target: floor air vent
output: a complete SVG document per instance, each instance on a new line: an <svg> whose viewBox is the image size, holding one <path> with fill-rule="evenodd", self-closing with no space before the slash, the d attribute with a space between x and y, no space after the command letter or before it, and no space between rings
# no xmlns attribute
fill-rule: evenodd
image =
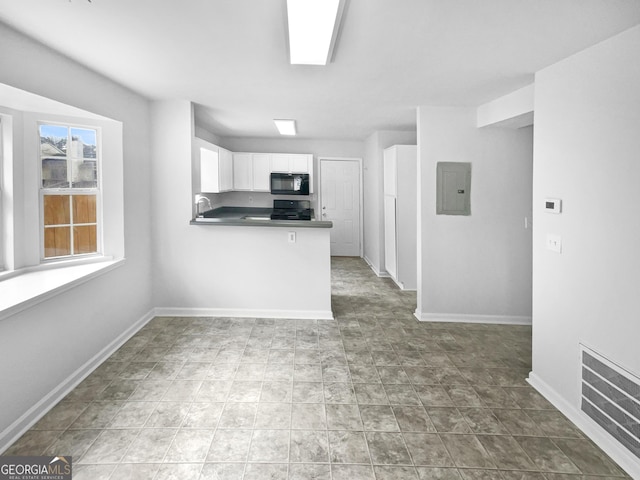
<svg viewBox="0 0 640 480"><path fill-rule="evenodd" d="M640 458L640 379L631 374L595 352L581 345L582 372L581 399L581 409L589 416L637 457Z"/></svg>

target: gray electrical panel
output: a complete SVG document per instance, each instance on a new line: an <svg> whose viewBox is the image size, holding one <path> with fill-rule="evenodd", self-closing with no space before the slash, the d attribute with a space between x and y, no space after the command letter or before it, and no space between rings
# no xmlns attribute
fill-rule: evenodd
<svg viewBox="0 0 640 480"><path fill-rule="evenodd" d="M437 186L436 213L444 215L470 215L471 163L453 162L437 162Z"/></svg>

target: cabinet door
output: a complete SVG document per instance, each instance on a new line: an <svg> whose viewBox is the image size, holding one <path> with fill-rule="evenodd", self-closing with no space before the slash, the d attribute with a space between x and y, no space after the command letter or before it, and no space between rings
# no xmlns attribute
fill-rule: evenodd
<svg viewBox="0 0 640 480"><path fill-rule="evenodd" d="M219 152L216 150L200 148L200 192L205 193L216 193L220 192L220 165Z"/></svg>
<svg viewBox="0 0 640 480"><path fill-rule="evenodd" d="M289 157L291 156L287 154L271 154L271 163L270 168L272 172L282 172L286 173L290 172Z"/></svg>
<svg viewBox="0 0 640 480"><path fill-rule="evenodd" d="M220 175L220 191L229 191L233 190L233 161L232 152L222 148L219 149L220 163L220 167L219 171Z"/></svg>
<svg viewBox="0 0 640 480"><path fill-rule="evenodd" d="M302 154L297 154L295 155L291 155L289 159L289 167L291 172L296 173L310 173L310 164L309 159L310 155Z"/></svg>
<svg viewBox="0 0 640 480"><path fill-rule="evenodd" d="M384 197L384 239L385 243L384 247L385 259L385 269L395 280L397 277L397 239L396 234L397 230L396 217L396 199L394 196L386 195Z"/></svg>
<svg viewBox="0 0 640 480"><path fill-rule="evenodd" d="M252 181L254 191L261 191L270 192L270 160L272 156L269 154L253 154L252 157L253 168Z"/></svg>
<svg viewBox="0 0 640 480"><path fill-rule="evenodd" d="M397 195L397 153L395 147L391 147L383 151L383 189L385 195Z"/></svg>
<svg viewBox="0 0 640 480"><path fill-rule="evenodd" d="M233 184L234 190L243 190L248 191L252 190L253 185L252 170L252 154L248 153L233 153Z"/></svg>

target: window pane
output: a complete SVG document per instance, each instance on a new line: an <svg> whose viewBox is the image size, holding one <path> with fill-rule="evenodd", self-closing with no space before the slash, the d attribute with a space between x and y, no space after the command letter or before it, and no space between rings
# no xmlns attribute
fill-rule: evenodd
<svg viewBox="0 0 640 480"><path fill-rule="evenodd" d="M42 159L42 186L45 188L65 188L69 186L69 183L67 179L67 162L66 158L59 158L50 157Z"/></svg>
<svg viewBox="0 0 640 480"><path fill-rule="evenodd" d="M71 158L72 174L72 187L77 188L97 188L97 175L96 160Z"/></svg>
<svg viewBox="0 0 640 480"><path fill-rule="evenodd" d="M45 228L44 234L45 238L44 253L45 258L69 255L71 254L70 227L51 227L49 228Z"/></svg>
<svg viewBox="0 0 640 480"><path fill-rule="evenodd" d="M73 212L74 224L91 223L96 223L96 195L75 195L72 197L73 205Z"/></svg>
<svg viewBox="0 0 640 480"><path fill-rule="evenodd" d="M41 155L49 157L51 156L55 157L66 156L68 133L68 128L63 126L47 125L40 125Z"/></svg>
<svg viewBox="0 0 640 480"><path fill-rule="evenodd" d="M74 253L78 254L97 253L97 230L96 226L79 226L74 228Z"/></svg>
<svg viewBox="0 0 640 480"><path fill-rule="evenodd" d="M96 159L97 138L96 131L97 130L76 128L71 128L71 145L70 156L75 157Z"/></svg>
<svg viewBox="0 0 640 480"><path fill-rule="evenodd" d="M66 225L70 224L70 195L44 195L43 201L44 205L44 225Z"/></svg>

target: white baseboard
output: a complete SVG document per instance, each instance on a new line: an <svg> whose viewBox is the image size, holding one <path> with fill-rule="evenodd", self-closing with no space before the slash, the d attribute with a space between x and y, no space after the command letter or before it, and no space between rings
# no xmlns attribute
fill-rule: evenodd
<svg viewBox="0 0 640 480"><path fill-rule="evenodd" d="M378 270L376 266L365 256L363 258L372 271L376 274L377 277L384 278L389 278L390 276L387 271L382 271Z"/></svg>
<svg viewBox="0 0 640 480"><path fill-rule="evenodd" d="M102 363L152 319L156 315L152 309L89 360L70 375L4 430L0 434L0 455L7 449L46 414L50 410L87 377Z"/></svg>
<svg viewBox="0 0 640 480"><path fill-rule="evenodd" d="M537 375L531 371L527 380L530 385L534 388L561 412L571 421L599 447L633 478L640 479L640 460L631 453L604 430L579 409L578 405L573 405L560 395Z"/></svg>
<svg viewBox="0 0 640 480"><path fill-rule="evenodd" d="M532 321L531 317L527 316L488 315L462 314L436 313L429 313L419 312L416 310L414 315L419 321L432 322L470 323L500 324L515 325L531 325Z"/></svg>
<svg viewBox="0 0 640 480"><path fill-rule="evenodd" d="M405 285L394 278L393 276L387 275L402 291L408 291L406 292L413 291L417 291L417 288L409 288L405 287Z"/></svg>
<svg viewBox="0 0 640 480"><path fill-rule="evenodd" d="M294 319L310 319L333 320L334 316L331 310L269 310L235 309L203 308L185 308L157 307L154 310L156 316L186 316L209 317L225 317L248 318Z"/></svg>

